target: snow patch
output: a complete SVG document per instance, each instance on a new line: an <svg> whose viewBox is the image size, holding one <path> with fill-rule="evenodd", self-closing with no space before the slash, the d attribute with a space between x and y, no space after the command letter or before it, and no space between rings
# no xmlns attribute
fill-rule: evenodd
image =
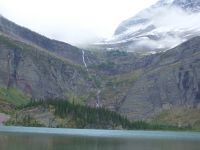
<svg viewBox="0 0 200 150"><path fill-rule="evenodd" d="M107 45L111 45L111 46L117 44L124 44L128 43L129 47L128 51L132 50L133 51L138 51L150 48L149 49L149 53L155 53L154 49L162 49L164 50L172 48L180 44L190 38L200 35L200 13L195 12L192 13L186 10L181 7L177 7L175 4L174 6L175 0L160 0L157 4L141 12L134 17L130 18L129 20L125 21L126 25L128 21L133 22L133 25L128 24L130 25L124 26L128 29L120 34L115 35L111 38L103 42L97 44ZM184 4L188 3L188 1L183 1ZM138 21L136 20L145 20L144 22ZM200 7L195 6L195 8L199 8ZM169 5L162 5L167 4ZM123 22L122 25L123 27Z"/></svg>

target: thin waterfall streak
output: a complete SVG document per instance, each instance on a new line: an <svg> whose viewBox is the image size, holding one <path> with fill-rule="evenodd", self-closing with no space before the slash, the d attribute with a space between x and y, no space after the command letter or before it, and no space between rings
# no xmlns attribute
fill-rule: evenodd
<svg viewBox="0 0 200 150"><path fill-rule="evenodd" d="M96 106L97 108L101 107L100 100L100 95L101 91L100 88L97 92L97 93L96 97L97 95ZM82 60L85 67L88 73L89 75L89 73L86 61L85 60L85 53L83 49L82 51ZM88 60L90 59L88 58L87 58Z"/></svg>
<svg viewBox="0 0 200 150"><path fill-rule="evenodd" d="M99 96L101 92L100 88L97 92L97 96L96 107L99 108L100 106L100 96Z"/></svg>
<svg viewBox="0 0 200 150"><path fill-rule="evenodd" d="M82 52L82 57L83 63L88 73L88 68L86 63L85 60L85 53L83 49Z"/></svg>

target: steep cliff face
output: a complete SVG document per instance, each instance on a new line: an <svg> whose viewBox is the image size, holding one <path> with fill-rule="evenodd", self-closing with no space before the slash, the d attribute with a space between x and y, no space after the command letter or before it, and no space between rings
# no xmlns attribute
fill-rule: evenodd
<svg viewBox="0 0 200 150"><path fill-rule="evenodd" d="M48 38L30 30L26 28L20 26L16 24L1 16L0 17L0 30L1 32L11 36L13 38L15 38L26 43L30 45L31 44L40 48L42 48L53 53L62 57L66 58L72 62L76 64L84 65L82 59L82 50L69 44L51 39ZM96 63L97 60L96 60L94 55L88 51L85 51L85 55L87 59L85 61L89 64Z"/></svg>
<svg viewBox="0 0 200 150"><path fill-rule="evenodd" d="M149 55L141 56L134 53L129 53L121 51L117 51L97 52L93 53L75 48L67 44L48 39L28 30L18 26L4 19L0 18L0 98L6 98L10 95L14 95L9 97L9 102L15 99L16 94L18 97L15 103L20 105L26 103L26 99L23 95L29 96L36 99L57 98L64 98L70 101L75 101L93 106L102 106L118 112L126 116L130 119L148 119L152 117L163 110L178 106L189 108L198 108L200 104L200 37L194 38L168 51ZM13 93L12 89L17 89L20 94ZM17 100L22 99L20 103Z"/></svg>
<svg viewBox="0 0 200 150"><path fill-rule="evenodd" d="M90 81L88 81L88 75L86 71L80 66L72 63L66 59L62 58L42 49L36 48L18 41L13 40L6 36L0 35L0 71L0 87L6 89L15 88L20 90L33 98L39 99L52 98L66 98L71 99L74 93L74 98L80 97L79 98L86 101L89 93L92 88Z"/></svg>
<svg viewBox="0 0 200 150"><path fill-rule="evenodd" d="M137 80L130 89L124 102L120 108L120 112L125 114L131 119L146 119L151 117L164 109L168 109L173 106L182 106L190 108L198 107L200 102L199 92L200 90L200 68L199 70L200 62L200 37L196 37L185 43L165 53L155 56L156 61L146 68L143 75L139 78Z"/></svg>

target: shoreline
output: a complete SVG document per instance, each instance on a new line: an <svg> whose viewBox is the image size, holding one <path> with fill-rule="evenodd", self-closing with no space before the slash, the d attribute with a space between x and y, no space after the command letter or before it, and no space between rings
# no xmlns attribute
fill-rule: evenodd
<svg viewBox="0 0 200 150"><path fill-rule="evenodd" d="M7 126L0 126L0 133L9 134L28 134L39 135L37 134L43 135L47 135L66 136L76 136L89 137L108 138L112 137L121 138L134 138L138 139L143 138L150 139L148 138L159 139L169 139L173 140L179 138L177 139L184 140L196 140L200 141L200 133L198 132L191 132L185 131L187 132L161 131L155 131L135 130L107 130L87 129L81 129L61 128L53 128L33 127L25 127Z"/></svg>

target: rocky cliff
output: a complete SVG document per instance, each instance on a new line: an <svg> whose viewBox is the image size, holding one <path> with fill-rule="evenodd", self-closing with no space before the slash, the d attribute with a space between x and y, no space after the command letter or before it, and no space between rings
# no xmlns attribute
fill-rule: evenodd
<svg viewBox="0 0 200 150"><path fill-rule="evenodd" d="M66 43L54 40L55 39L50 39L37 33L26 28L18 25L7 19L2 16L0 16L0 32L4 33L7 35L11 36L11 37L24 42L30 45L36 46L44 49L62 57L66 58L72 62L76 64L84 65L82 59L82 50L76 47ZM95 63L96 59L94 57L89 51L85 51L85 55L87 59L85 60L88 64Z"/></svg>
<svg viewBox="0 0 200 150"><path fill-rule="evenodd" d="M52 98L58 98L56 97L65 98L74 98L71 96L82 98L82 100L86 100L92 86L89 80L87 72L83 68L82 66L74 64L69 61L58 56L53 53L31 46L19 41L14 40L4 35L0 35L0 87L6 89L14 88L18 89L27 95L33 98L39 99Z"/></svg>
<svg viewBox="0 0 200 150"><path fill-rule="evenodd" d="M177 106L189 109L198 108L200 101L200 37L195 37L176 47L165 52L142 56L135 53L131 53L120 51L94 52L84 51L67 44L49 39L38 34L18 26L13 23L8 21L1 17L0 26L0 103L2 99L13 104L12 100L24 102L23 94L28 97L36 99L59 98L77 102L83 104L99 107L104 107L120 113L126 116L130 119L136 120L147 119L151 118L163 111ZM13 92L15 89L21 93ZM3 102L6 106L8 104Z"/></svg>
<svg viewBox="0 0 200 150"><path fill-rule="evenodd" d="M191 108L199 107L200 99L200 71L199 67L200 63L199 59L200 57L200 36L192 39L173 49L155 56L152 60L153 60L150 65L146 67L144 72L131 87L128 92L126 98L120 108L120 112L126 114L130 119L134 119L149 118L160 111L164 109L169 109L174 106L181 106Z"/></svg>

